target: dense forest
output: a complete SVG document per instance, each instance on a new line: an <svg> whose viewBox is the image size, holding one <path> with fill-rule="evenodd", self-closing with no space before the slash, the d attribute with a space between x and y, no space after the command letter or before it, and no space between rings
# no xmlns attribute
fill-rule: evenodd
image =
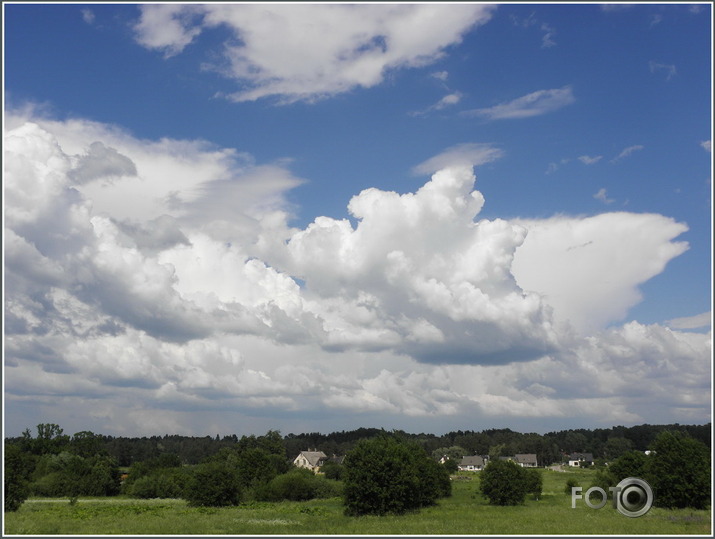
<svg viewBox="0 0 715 539"><path fill-rule="evenodd" d="M453 447L469 455L509 456L519 453L536 453L540 466L560 462L571 452L592 453L595 459L613 460L629 450L645 451L660 432L666 430L682 432L711 448L711 423L703 425L641 425L629 427L619 426L602 429L571 429L543 434L515 432L509 429L499 429L455 431L440 435L420 433L414 434L398 431L393 432L420 445L430 454L437 455ZM135 463L155 459L165 454L175 455L182 464L197 464L227 448L238 445L249 445L256 440L255 436L220 435L199 437L174 435L143 437L116 437L84 431L68 436L55 424L40 424L34 437L28 428L21 437L6 438L5 442L19 447L23 452L39 455L50 453L58 454L65 451L82 456L104 455L115 460L119 467L128 467ZM374 428L360 428L355 430L335 432L329 434L309 433L280 435L276 430L259 437L282 441L286 457L292 461L302 450L317 449L328 455L344 455L361 440L371 438L384 431Z"/></svg>

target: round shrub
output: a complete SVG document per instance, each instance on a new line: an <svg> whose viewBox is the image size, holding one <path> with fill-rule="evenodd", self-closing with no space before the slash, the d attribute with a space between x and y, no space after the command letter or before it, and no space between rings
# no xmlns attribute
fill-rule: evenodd
<svg viewBox="0 0 715 539"><path fill-rule="evenodd" d="M525 469L511 461L505 460L491 460L480 474L481 484L481 491L489 500L491 505L517 505L523 503L527 492L528 486Z"/></svg>
<svg viewBox="0 0 715 539"><path fill-rule="evenodd" d="M229 467L218 461L197 465L187 483L184 493L184 497L191 506L219 507L224 506L237 505L240 500L240 491L238 474L235 468Z"/></svg>
<svg viewBox="0 0 715 539"><path fill-rule="evenodd" d="M360 441L347 455L344 462L344 489L345 511L348 515L383 514L400 514L432 504L447 491L443 483L443 477L438 470L446 471L432 460L430 456L417 444L401 440L394 436L385 434L375 438Z"/></svg>

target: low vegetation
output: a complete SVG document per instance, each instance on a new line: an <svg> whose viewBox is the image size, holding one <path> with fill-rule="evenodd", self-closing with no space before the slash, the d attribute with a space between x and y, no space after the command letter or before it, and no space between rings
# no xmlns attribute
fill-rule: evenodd
<svg viewBox="0 0 715 539"><path fill-rule="evenodd" d="M264 502L245 501L236 506L220 507L191 507L179 499L147 500L131 499L123 496L108 498L80 498L74 506L66 499L50 499L30 498L18 511L5 514L5 533L39 535L95 535L106 534L129 535L369 535L563 535L567 536L582 535L711 535L711 510L653 508L643 517L628 519L609 505L599 510L590 509L584 503L571 510L571 497L563 492L567 480L572 479L587 487L596 475L592 469L561 472L542 470L543 490L538 501L527 495L523 504L512 506L494 506L481 492L478 472L460 472L452 482L452 495L438 500L435 505L401 515L351 517L345 514L341 497L303 501Z"/></svg>
<svg viewBox="0 0 715 539"><path fill-rule="evenodd" d="M425 444L403 433L379 431L354 443L342 463L328 462L318 474L294 466L286 450L286 438L271 430L264 436L243 437L192 464L167 451L121 468L98 436L84 432L68 438L57 425L39 425L37 438L26 436L20 441L5 441L5 534L127 534L478 534L701 534L710 532L711 468L709 447L682 431L660 430L651 443L649 456L620 441L609 444L620 455L590 468L528 469L499 458L507 443L492 446L488 465L482 472L455 471L454 465L463 448L454 444L427 450ZM656 491L655 505L644 517L626 518L609 504L597 511L582 502L572 509L571 488L597 486L606 491L628 476L646 479ZM441 454L447 464L436 461Z"/></svg>

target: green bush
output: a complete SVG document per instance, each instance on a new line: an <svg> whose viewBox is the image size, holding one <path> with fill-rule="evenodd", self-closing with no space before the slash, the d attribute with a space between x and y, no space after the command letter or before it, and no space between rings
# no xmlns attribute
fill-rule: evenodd
<svg viewBox="0 0 715 539"><path fill-rule="evenodd" d="M458 472L459 461L450 458L446 460L443 466L444 466L448 473L453 474Z"/></svg>
<svg viewBox="0 0 715 539"><path fill-rule="evenodd" d="M628 477L643 478L646 473L646 463L648 458L642 451L627 451L609 465L608 469L610 473L616 481L616 483Z"/></svg>
<svg viewBox="0 0 715 539"><path fill-rule="evenodd" d="M27 465L23 453L19 447L13 444L5 444L4 465L4 511L17 511L28 496L27 479Z"/></svg>
<svg viewBox="0 0 715 539"><path fill-rule="evenodd" d="M663 431L650 446L653 451L648 458L645 467L645 479L655 491L654 504L659 507L704 509L711 504L711 463L710 452L705 444L677 431Z"/></svg>
<svg viewBox="0 0 715 539"><path fill-rule="evenodd" d="M386 433L374 438L360 441L346 456L344 463L345 470L344 489L345 513L351 515L378 514L376 515L399 514L433 504L448 491L443 480L450 481L445 469L435 462L420 446L412 442L404 441Z"/></svg>
<svg viewBox="0 0 715 539"><path fill-rule="evenodd" d="M256 491L256 498L260 501L280 501L284 500L301 501L317 498L328 498L338 496L342 493L339 485L334 481L328 480L321 476L316 476L313 472L303 469L294 469L287 473L279 475L266 484L258 487Z"/></svg>
<svg viewBox="0 0 715 539"><path fill-rule="evenodd" d="M564 493L571 495L572 493L572 488L575 487L579 487L581 486L576 479L572 478L569 478L566 482L564 489Z"/></svg>
<svg viewBox="0 0 715 539"><path fill-rule="evenodd" d="M608 470L598 470L595 475L589 487L599 487L606 492L606 496L611 500L613 496L609 488L615 486L619 482L612 473ZM639 476L633 476L636 477L641 477Z"/></svg>
<svg viewBox="0 0 715 539"><path fill-rule="evenodd" d="M159 498L181 498L184 494L184 486L188 478L188 474L182 470L160 469L138 479L126 490L127 494L133 497L146 499Z"/></svg>
<svg viewBox="0 0 715 539"><path fill-rule="evenodd" d="M328 461L321 467L321 471L327 479L340 480L343 478L343 473L344 469L342 465L332 461Z"/></svg>
<svg viewBox="0 0 715 539"><path fill-rule="evenodd" d="M533 495L534 499L538 499L542 493L543 485L543 479L542 474L538 469L534 469L524 468L525 475L526 487L526 492Z"/></svg>
<svg viewBox="0 0 715 539"><path fill-rule="evenodd" d="M190 506L198 506L215 507L235 505L239 504L241 492L238 475L236 469L219 462L199 464L193 471L184 491L184 497Z"/></svg>
<svg viewBox="0 0 715 539"><path fill-rule="evenodd" d="M514 462L507 460L491 460L480 474L480 485L482 493L489 499L490 504L497 505L517 505L523 503L527 492L527 477L526 470Z"/></svg>
<svg viewBox="0 0 715 539"><path fill-rule="evenodd" d="M48 454L41 457L33 474L34 481L29 486L30 491L33 495L58 497L95 496L109 496L118 494L120 489L119 470L115 460L109 456L97 455L87 458L67 452L62 452L58 454Z"/></svg>

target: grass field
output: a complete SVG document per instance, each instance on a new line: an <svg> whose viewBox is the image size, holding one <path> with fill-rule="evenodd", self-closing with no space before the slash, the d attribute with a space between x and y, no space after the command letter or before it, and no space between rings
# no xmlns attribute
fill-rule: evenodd
<svg viewBox="0 0 715 539"><path fill-rule="evenodd" d="M304 502L250 503L228 508L189 508L183 500L138 500L123 498L104 498L82 499L72 506L66 499L29 499L16 513L5 513L5 534L65 535L136 535L143 534L194 535L260 535L271 534L294 535L452 535L493 535L497 534L522 535L711 535L711 511L651 509L645 516L628 519L609 505L599 510L590 509L579 501L575 509L571 509L571 496L563 492L567 478L576 478L586 490L590 484L593 471L559 472L544 470L544 493L538 501L528 497L524 505L509 507L492 506L478 493L478 479L454 481L452 497L440 500L439 504L416 513L399 516L377 517L348 517L343 514L342 502L338 498Z"/></svg>

